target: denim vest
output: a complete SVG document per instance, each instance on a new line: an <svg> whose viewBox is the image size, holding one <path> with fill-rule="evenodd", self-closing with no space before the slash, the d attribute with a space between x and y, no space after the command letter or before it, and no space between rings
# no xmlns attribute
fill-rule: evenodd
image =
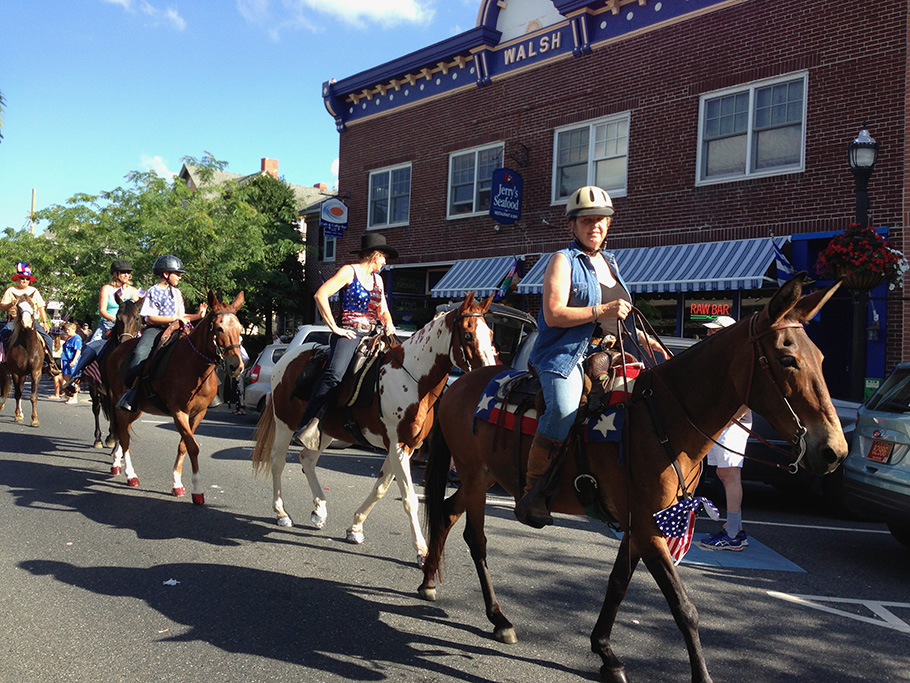
<svg viewBox="0 0 910 683"><path fill-rule="evenodd" d="M567 378L586 355L595 326L594 320L571 327L550 327L546 322L542 309L538 316L538 336L529 358L529 364L539 372L552 372ZM572 307L589 307L601 304L601 287L589 256L582 251L574 241L569 247L558 252L568 257L571 267L571 284L568 305ZM620 276L615 258L612 253L603 253L614 276L628 291L628 288Z"/></svg>

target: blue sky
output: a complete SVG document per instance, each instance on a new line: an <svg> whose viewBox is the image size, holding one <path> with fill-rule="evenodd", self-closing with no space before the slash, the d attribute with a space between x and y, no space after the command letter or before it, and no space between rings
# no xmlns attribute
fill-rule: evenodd
<svg viewBox="0 0 910 683"><path fill-rule="evenodd" d="M0 229L27 227L33 188L38 209L65 202L76 193L95 194L127 184L124 176L132 170L155 170L163 175L179 172L183 156L201 157L207 152L229 163L227 170L238 173L258 172L262 156L279 160L279 175L292 184L337 183L338 134L320 96L323 81L347 77L474 27L480 0L105 0L0 0L0 91L6 101L0 145Z"/></svg>

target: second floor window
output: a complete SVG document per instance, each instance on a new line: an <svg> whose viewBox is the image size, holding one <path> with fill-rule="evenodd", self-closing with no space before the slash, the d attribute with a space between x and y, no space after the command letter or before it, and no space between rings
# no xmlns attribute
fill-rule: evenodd
<svg viewBox="0 0 910 683"><path fill-rule="evenodd" d="M409 219L411 176L411 165L406 165L372 172L370 176L369 227L381 227L407 224Z"/></svg>
<svg viewBox="0 0 910 683"><path fill-rule="evenodd" d="M804 151L806 75L801 76L762 82L720 93L714 93L702 98L700 116L698 182L734 180L756 175L766 175L803 169Z"/></svg>
<svg viewBox="0 0 910 683"><path fill-rule="evenodd" d="M476 149L471 151L455 153L450 156L448 206L447 215L450 217L484 212L489 210L493 170L502 167L503 155L503 144L493 146Z"/></svg>
<svg viewBox="0 0 910 683"><path fill-rule="evenodd" d="M589 185L598 186L614 196L625 196L627 181L629 118L628 113L555 130L553 201L566 200L577 188Z"/></svg>

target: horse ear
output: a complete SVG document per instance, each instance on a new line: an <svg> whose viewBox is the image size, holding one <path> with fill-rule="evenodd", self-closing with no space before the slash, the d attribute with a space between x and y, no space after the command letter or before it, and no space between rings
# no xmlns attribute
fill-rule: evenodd
<svg viewBox="0 0 910 683"><path fill-rule="evenodd" d="M814 292L800 299L793 309L793 314L802 322L806 322L814 317L826 302L827 303L840 286L841 282L838 281L831 286L825 289Z"/></svg>
<svg viewBox="0 0 910 683"><path fill-rule="evenodd" d="M230 308L234 313L241 308L243 304L245 299L244 295L244 291L241 290L237 295L234 300L232 304L231 303Z"/></svg>
<svg viewBox="0 0 910 683"><path fill-rule="evenodd" d="M807 272L801 271L783 285L779 289L773 296L767 305L765 310L769 317L772 325L783 319L798 302L801 296L803 283L807 278Z"/></svg>
<svg viewBox="0 0 910 683"><path fill-rule="evenodd" d="M495 297L496 293L497 292L493 292L489 297L487 297L484 301L482 305L482 313L486 313L489 309Z"/></svg>
<svg viewBox="0 0 910 683"><path fill-rule="evenodd" d="M464 301L462 302L462 306L466 307L472 304L474 300L476 290L472 290L470 293L466 293Z"/></svg>
<svg viewBox="0 0 910 683"><path fill-rule="evenodd" d="M213 309L218 302L218 300L213 290L208 288L207 299L208 307Z"/></svg>
<svg viewBox="0 0 910 683"><path fill-rule="evenodd" d="M115 291L114 296L115 300L118 305L119 306L123 301L119 290Z"/></svg>

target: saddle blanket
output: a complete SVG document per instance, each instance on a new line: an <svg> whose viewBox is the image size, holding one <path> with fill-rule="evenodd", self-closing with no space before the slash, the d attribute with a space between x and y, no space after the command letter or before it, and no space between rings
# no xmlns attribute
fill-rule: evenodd
<svg viewBox="0 0 910 683"><path fill-rule="evenodd" d="M84 367L83 373L95 381L95 382L100 383L101 381L100 369L96 360L93 360L85 369Z"/></svg>
<svg viewBox="0 0 910 683"><path fill-rule="evenodd" d="M475 419L481 419L492 424L499 425L510 431L515 431L518 406L514 404L504 404L506 394L504 390L512 382L529 373L522 371L511 369L499 374L492 379L485 389L474 412ZM584 440L588 442L620 441L625 418L625 409L610 408L602 413L586 418L582 424ZM533 435L537 430L538 413L532 406L521 415L520 429L523 434Z"/></svg>

